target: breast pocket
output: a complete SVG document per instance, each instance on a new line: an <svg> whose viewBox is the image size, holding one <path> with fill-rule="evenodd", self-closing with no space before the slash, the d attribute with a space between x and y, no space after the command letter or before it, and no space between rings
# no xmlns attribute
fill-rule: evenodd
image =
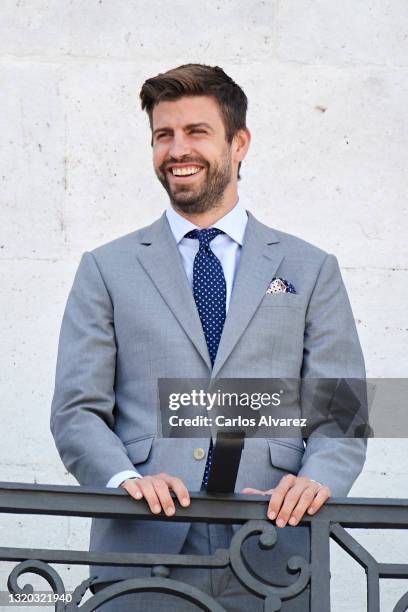
<svg viewBox="0 0 408 612"><path fill-rule="evenodd" d="M289 442L276 439L272 440L267 440L268 443L272 465L277 468L296 475L300 468L304 450L303 447L298 446Z"/></svg>
<svg viewBox="0 0 408 612"><path fill-rule="evenodd" d="M303 307L304 301L302 296L297 294L285 293L277 293L275 294L266 294L262 300L259 307L262 308L276 308L280 307L283 308L295 308L302 309Z"/></svg>

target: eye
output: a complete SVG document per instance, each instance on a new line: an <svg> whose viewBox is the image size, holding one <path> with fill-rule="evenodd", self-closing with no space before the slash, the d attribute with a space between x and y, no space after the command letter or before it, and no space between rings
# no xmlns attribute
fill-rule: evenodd
<svg viewBox="0 0 408 612"><path fill-rule="evenodd" d="M169 134L168 132L160 132L155 135L155 141L162 140L170 135Z"/></svg>
<svg viewBox="0 0 408 612"><path fill-rule="evenodd" d="M205 134L206 132L206 130L198 128L195 128L190 131L193 133L201 133Z"/></svg>

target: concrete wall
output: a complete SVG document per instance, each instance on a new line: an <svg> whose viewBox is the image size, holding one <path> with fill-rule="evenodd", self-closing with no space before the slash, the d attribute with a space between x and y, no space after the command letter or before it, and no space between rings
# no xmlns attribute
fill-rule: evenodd
<svg viewBox="0 0 408 612"><path fill-rule="evenodd" d="M138 92L144 79L188 60L221 65L245 89L250 101L248 123L253 133L253 147L242 168L241 196L259 219L279 229L293 233L337 255L349 291L370 377L403 377L407 375L408 296L407 195L408 129L408 6L405 1L353 0L209 1L200 5L180 0L145 2L138 0L3 0L0 7L1 159L0 224L1 328L2 350L0 359L1 405L0 481L73 483L59 460L48 427L59 327L64 305L81 253L157 218L167 200L152 171L147 119L138 107ZM408 497L407 440L377 440L371 443L366 467L351 493L359 496ZM88 523L85 519L1 518L0 545L86 547ZM350 564L334 546L333 611L365 611L363 577L358 575L351 587ZM406 561L406 539L394 534L364 534L360 538L382 561ZM383 595L383 610L390 610L404 586L388 583ZM67 586L75 585L86 572L74 567L65 571ZM0 589L4 589L6 572L3 565Z"/></svg>

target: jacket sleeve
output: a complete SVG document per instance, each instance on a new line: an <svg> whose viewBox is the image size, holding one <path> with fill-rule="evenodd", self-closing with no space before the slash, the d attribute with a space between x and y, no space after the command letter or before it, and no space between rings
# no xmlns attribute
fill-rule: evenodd
<svg viewBox="0 0 408 612"><path fill-rule="evenodd" d="M365 387L365 365L350 304L337 261L333 255L327 255L320 269L309 303L306 316L304 340L304 350L302 370L301 399L310 391L310 383L314 384L319 379L351 379L358 379L364 383L356 386L361 390ZM313 431L307 441L299 476L306 476L330 487L333 496L346 496L362 469L365 461L367 441L363 438L326 436L324 423Z"/></svg>
<svg viewBox="0 0 408 612"><path fill-rule="evenodd" d="M113 430L114 424L115 393L114 388L116 361L116 345L112 302L94 256L90 253L85 253L82 258L65 309L60 334L54 393L52 403L50 425L57 449L66 468L83 485L105 486L112 476L123 471L135 471L122 442Z"/></svg>

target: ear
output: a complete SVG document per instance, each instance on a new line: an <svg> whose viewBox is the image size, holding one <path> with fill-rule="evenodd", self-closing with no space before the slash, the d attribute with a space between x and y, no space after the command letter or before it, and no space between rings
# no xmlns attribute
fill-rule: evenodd
<svg viewBox="0 0 408 612"><path fill-rule="evenodd" d="M233 155L235 161L240 162L246 157L250 145L251 139L251 134L247 127L238 131L235 135L233 141Z"/></svg>

